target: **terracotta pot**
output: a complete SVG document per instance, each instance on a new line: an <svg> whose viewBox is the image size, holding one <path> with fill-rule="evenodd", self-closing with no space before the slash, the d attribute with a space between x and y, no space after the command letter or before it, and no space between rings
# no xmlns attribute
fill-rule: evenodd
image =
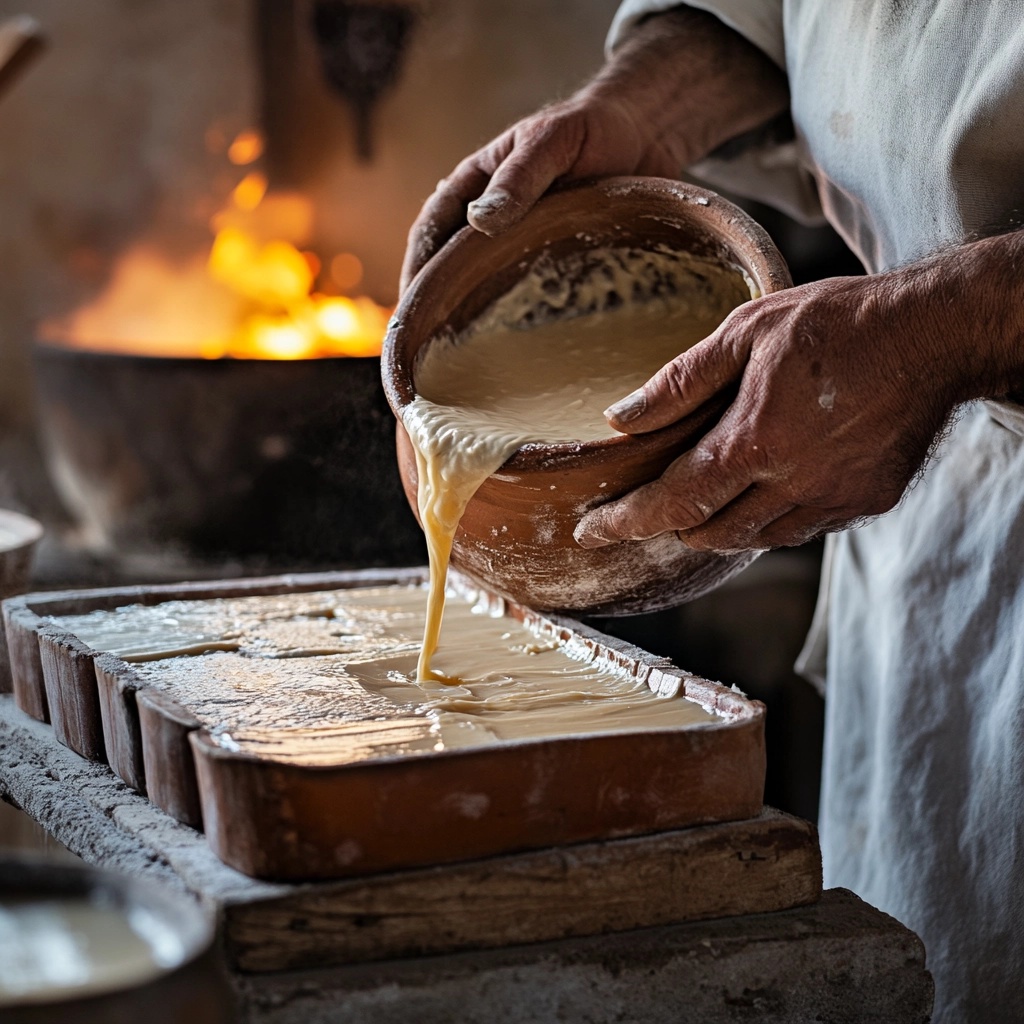
<svg viewBox="0 0 1024 1024"><path fill-rule="evenodd" d="M717 421L729 399L726 395L676 424L640 437L623 436L579 444L527 444L484 483L469 504L454 541L453 564L498 593L538 609L605 615L641 613L681 603L708 591L751 562L755 553L710 554L689 549L674 534L587 551L572 536L582 512L655 479ZM519 225L495 239L464 227L424 268L402 298L386 337L382 366L386 395L397 418L414 397L413 369L418 350L443 330L460 331L526 273L542 254L557 261L584 247L665 247L741 267L762 294L780 290L792 284L785 262L764 230L740 209L714 193L681 182L652 178L614 178L549 193ZM415 510L416 464L407 434L398 426L399 467L408 499Z"/></svg>

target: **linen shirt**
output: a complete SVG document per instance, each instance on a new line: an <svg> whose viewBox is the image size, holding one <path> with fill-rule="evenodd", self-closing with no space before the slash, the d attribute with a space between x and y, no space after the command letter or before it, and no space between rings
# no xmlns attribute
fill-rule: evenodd
<svg viewBox="0 0 1024 1024"><path fill-rule="evenodd" d="M898 508L864 526L829 538L831 578L817 619L828 628L825 762L820 823L826 886L846 886L921 934L935 981L937 1023L1024 1021L1024 618L1024 410L1009 401L970 405ZM804 220L825 216L872 273L890 268L949 245L1020 226L1024 203L1024 3L1011 0L693 0L755 44L788 74L795 142L745 153L733 160L706 160L691 170L719 187L769 202ZM641 16L679 5L671 0L625 0L613 23L608 47L615 48Z"/></svg>

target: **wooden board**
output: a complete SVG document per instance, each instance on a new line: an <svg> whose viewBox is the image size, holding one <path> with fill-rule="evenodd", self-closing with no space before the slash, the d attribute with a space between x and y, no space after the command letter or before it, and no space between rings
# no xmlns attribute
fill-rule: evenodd
<svg viewBox="0 0 1024 1024"><path fill-rule="evenodd" d="M30 713L41 704L37 679L41 675L56 738L92 761L108 760L121 779L179 820L206 831L211 847L227 863L253 877L296 880L336 878L486 857L517 851L667 830L708 822L750 819L760 810L764 778L763 706L719 685L688 675L665 661L568 620L548 618L510 604L506 613L564 641L578 642L660 690L684 689L686 696L723 716L723 723L701 728L559 737L340 765L296 765L228 750L213 740L187 708L143 685L131 667L110 654L94 651L46 618L139 603L150 605L173 599L292 593L421 581L422 570L300 576L259 580L31 595L5 602L4 615L15 649L25 657L12 663L17 703ZM39 661L31 657L30 635L36 639Z"/></svg>
<svg viewBox="0 0 1024 1024"><path fill-rule="evenodd" d="M295 892L284 906L253 904L233 907L225 937L233 964L251 972L338 964L337 936L344 936L344 963L484 948L629 930L633 928L778 910L815 902L821 895L821 865L816 833L811 824L767 809L757 818L627 839L583 844L363 879Z"/></svg>
<svg viewBox="0 0 1024 1024"><path fill-rule="evenodd" d="M200 833L179 823L124 785L106 765L87 761L57 742L50 728L18 711L9 695L0 695L0 797L17 803L63 844L90 862L157 881L186 898L193 895L218 913L227 963L234 970L261 973L392 959L622 931L659 924L782 910L817 902L821 893L821 865L816 833L810 824L767 808L750 820L497 857L473 862L310 885L292 885L248 879L220 862Z"/></svg>

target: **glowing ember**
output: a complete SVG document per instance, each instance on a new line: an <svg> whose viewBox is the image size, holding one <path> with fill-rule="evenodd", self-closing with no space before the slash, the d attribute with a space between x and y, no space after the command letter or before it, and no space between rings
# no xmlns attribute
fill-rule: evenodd
<svg viewBox="0 0 1024 1024"><path fill-rule="evenodd" d="M309 201L298 195L269 192L266 175L250 169L232 191L230 206L214 216L211 226L215 233L209 255L186 263L172 263L151 246L140 245L127 252L117 264L105 293L62 323L46 325L44 335L69 346L168 357L284 359L379 355L390 310L365 297L325 293L316 286L324 269L323 289L345 293L359 286L364 270L357 256L346 253L337 254L323 266L316 254L300 248L312 232L313 212ZM225 150L232 165L249 167L263 153L263 139L249 130L238 135Z"/></svg>
<svg viewBox="0 0 1024 1024"><path fill-rule="evenodd" d="M263 152L263 140L261 135L257 132L250 130L241 133L235 138L228 148L227 153L229 160L236 165L247 165L260 158Z"/></svg>

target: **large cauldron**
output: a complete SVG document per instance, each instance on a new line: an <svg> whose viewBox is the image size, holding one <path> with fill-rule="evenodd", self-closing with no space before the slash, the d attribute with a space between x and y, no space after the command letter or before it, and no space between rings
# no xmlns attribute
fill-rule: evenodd
<svg viewBox="0 0 1024 1024"><path fill-rule="evenodd" d="M157 554L200 561L241 561L246 569L275 570L406 564L423 562L422 535L403 497L395 459L393 418L381 389L379 358L344 358L286 361L173 358L103 353L41 344L34 350L42 427L51 472L59 490L94 546L128 556Z"/></svg>

